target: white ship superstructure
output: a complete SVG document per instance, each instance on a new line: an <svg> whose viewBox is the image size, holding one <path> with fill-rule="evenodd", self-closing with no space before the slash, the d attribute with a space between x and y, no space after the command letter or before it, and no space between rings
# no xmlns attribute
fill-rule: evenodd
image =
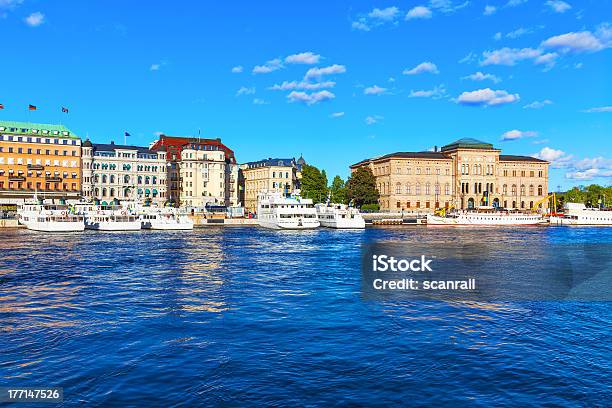
<svg viewBox="0 0 612 408"><path fill-rule="evenodd" d="M257 217L258 223L261 227L276 229L313 229L319 227L320 225L312 200L303 198L297 194L285 195L276 192L272 193L263 192L258 195Z"/></svg>
<svg viewBox="0 0 612 408"><path fill-rule="evenodd" d="M25 203L18 212L19 218L19 222L24 225L30 230L46 232L72 232L83 231L85 227L83 216L74 213L74 210L70 207L65 205L41 204L36 199L34 203Z"/></svg>
<svg viewBox="0 0 612 408"><path fill-rule="evenodd" d="M612 210L604 210L596 208L587 208L583 203L566 203L564 206L564 211L563 215L554 215L550 217L550 221L551 225L612 225Z"/></svg>
<svg viewBox="0 0 612 408"><path fill-rule="evenodd" d="M164 230L193 230L194 224L187 214L182 212L175 208L170 207L158 208L154 207L148 208L144 207L139 210L139 217L143 229Z"/></svg>
<svg viewBox="0 0 612 408"><path fill-rule="evenodd" d="M320 203L315 205L315 207L318 219L322 227L341 229L361 229L365 228L365 222L358 209L343 204L329 203Z"/></svg>
<svg viewBox="0 0 612 408"><path fill-rule="evenodd" d="M133 231L141 229L141 221L134 211L126 206L99 206L91 204L75 204L76 212L84 216L85 224L86 229L105 231Z"/></svg>

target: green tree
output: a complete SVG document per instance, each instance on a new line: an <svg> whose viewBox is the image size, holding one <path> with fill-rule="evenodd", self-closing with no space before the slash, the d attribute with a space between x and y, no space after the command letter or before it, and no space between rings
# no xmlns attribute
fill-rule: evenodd
<svg viewBox="0 0 612 408"><path fill-rule="evenodd" d="M331 196L331 200L335 203L346 203L346 190L345 183L342 178L338 175L336 175L333 180L330 188Z"/></svg>
<svg viewBox="0 0 612 408"><path fill-rule="evenodd" d="M316 166L305 164L302 166L301 195L304 197L312 199L314 203L325 202L327 195L327 178L325 172L320 171Z"/></svg>
<svg viewBox="0 0 612 408"><path fill-rule="evenodd" d="M348 200L353 200L355 206L360 207L369 204L377 204L378 202L379 194L376 187L375 178L370 168L366 167L360 167L351 175L346 184L346 195Z"/></svg>

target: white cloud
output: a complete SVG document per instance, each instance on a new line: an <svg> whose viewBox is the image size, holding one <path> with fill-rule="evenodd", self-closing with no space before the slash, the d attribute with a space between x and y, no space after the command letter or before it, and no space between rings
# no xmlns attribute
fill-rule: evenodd
<svg viewBox="0 0 612 408"><path fill-rule="evenodd" d="M497 7L489 5L486 5L483 12L484 15L491 15L495 13L497 11Z"/></svg>
<svg viewBox="0 0 612 408"><path fill-rule="evenodd" d="M161 64L152 64L150 67L150 71L157 71L161 68Z"/></svg>
<svg viewBox="0 0 612 408"><path fill-rule="evenodd" d="M584 112L591 113L611 112L612 112L612 106L604 106L602 107L596 107L585 110Z"/></svg>
<svg viewBox="0 0 612 408"><path fill-rule="evenodd" d="M371 27L367 24L367 20L365 18L361 18L357 21L353 21L352 24L352 28L357 30L364 31L370 31Z"/></svg>
<svg viewBox="0 0 612 408"><path fill-rule="evenodd" d="M470 1L466 1L459 3L457 3L451 0L430 0L429 7L439 10L444 13L452 13L466 7L470 4Z"/></svg>
<svg viewBox="0 0 612 408"><path fill-rule="evenodd" d="M35 27L39 26L44 23L45 17L41 12L34 12L24 19L25 23L31 27Z"/></svg>
<svg viewBox="0 0 612 408"><path fill-rule="evenodd" d="M522 60L534 59L542 55L542 51L531 48L525 48L521 49L505 47L497 50L483 52L484 59L479 63L484 66L489 65L506 65L511 66Z"/></svg>
<svg viewBox="0 0 612 408"><path fill-rule="evenodd" d="M244 69L243 66L236 66L231 69L232 74L233 73L242 73Z"/></svg>
<svg viewBox="0 0 612 408"><path fill-rule="evenodd" d="M548 105L550 105L554 103L550 100L546 99L547 100L539 101L535 101L531 103L524 106L523 108L526 109L540 109Z"/></svg>
<svg viewBox="0 0 612 408"><path fill-rule="evenodd" d="M264 65L255 66L252 71L253 74L264 74L272 72L280 69L283 68L282 62L279 57L275 59L267 61Z"/></svg>
<svg viewBox="0 0 612 408"><path fill-rule="evenodd" d="M534 131L521 131L516 129L505 132L501 137L501 141L508 141L520 139L526 137L535 137L539 134L538 133Z"/></svg>
<svg viewBox="0 0 612 408"><path fill-rule="evenodd" d="M254 87L246 87L243 86L236 92L236 96L246 95L250 95L255 94L256 90Z"/></svg>
<svg viewBox="0 0 612 408"><path fill-rule="evenodd" d="M566 173L566 178L580 180L589 180L595 178L601 178L612 177L612 159L607 159L601 156L591 158L585 158L575 161L571 166L573 171Z"/></svg>
<svg viewBox="0 0 612 408"><path fill-rule="evenodd" d="M478 60L478 57L476 53L470 52L464 57L460 60L458 62L463 64L464 63L470 63L474 62Z"/></svg>
<svg viewBox="0 0 612 408"><path fill-rule="evenodd" d="M327 67L321 68L317 68L319 67L309 69L306 73L305 78L307 80L314 78L319 78L326 75L339 74L346 72L346 67L343 65L334 64Z"/></svg>
<svg viewBox="0 0 612 408"><path fill-rule="evenodd" d="M575 168L581 170L592 168L612 169L612 159L607 159L601 156L598 156L593 158L586 158L576 161L573 166Z"/></svg>
<svg viewBox="0 0 612 408"><path fill-rule="evenodd" d="M444 85L440 85L430 90L412 90L408 96L411 98L428 98L439 99L444 97L447 95Z"/></svg>
<svg viewBox="0 0 612 408"><path fill-rule="evenodd" d="M542 160L548 161L550 163L551 167L558 168L568 167L571 163L573 156L571 155L567 155L564 151L555 149L548 147L543 147L538 153L532 154L532 156Z"/></svg>
<svg viewBox="0 0 612 408"><path fill-rule="evenodd" d="M599 175L599 171L600 170L592 168L594 169L590 169L583 171L566 172L565 176L567 179L578 180L591 180Z"/></svg>
<svg viewBox="0 0 612 408"><path fill-rule="evenodd" d="M404 75L414 75L424 73L429 73L438 74L439 72L437 67L434 63L430 62L424 62L419 64L415 67L409 70L405 69L403 72Z"/></svg>
<svg viewBox="0 0 612 408"><path fill-rule="evenodd" d="M533 29L529 29L522 27L518 28L513 31L509 32L506 34L506 38L515 39L527 34L533 32Z"/></svg>
<svg viewBox="0 0 612 408"><path fill-rule="evenodd" d="M289 82L285 81L281 84L276 84L269 88L271 90L278 90L282 91L291 90L315 90L335 87L336 83L332 81L317 82L297 81L293 81Z"/></svg>
<svg viewBox="0 0 612 408"><path fill-rule="evenodd" d="M304 103L308 105L313 105L325 101L330 100L335 98L335 95L329 91L323 90L318 92L314 92L309 94L305 92L293 91L287 96L290 102L300 102Z"/></svg>
<svg viewBox="0 0 612 408"><path fill-rule="evenodd" d="M331 116L329 117L334 118L339 118L344 116L345 114L345 112L335 112L329 115Z"/></svg>
<svg viewBox="0 0 612 408"><path fill-rule="evenodd" d="M559 50L563 52L572 52L576 53L587 52L595 52L604 49L611 44L605 44L597 37L589 31L584 31L580 32L573 32L551 37L543 42L541 47Z"/></svg>
<svg viewBox="0 0 612 408"><path fill-rule="evenodd" d="M364 94L367 95L379 95L385 93L387 90L387 88L376 86L378 85L374 85L364 89Z"/></svg>
<svg viewBox="0 0 612 408"><path fill-rule="evenodd" d="M493 37L494 40L498 41L502 38L502 34L501 32L497 32Z"/></svg>
<svg viewBox="0 0 612 408"><path fill-rule="evenodd" d="M505 5L508 7L515 7L522 4L527 2L529 0L509 0L507 4Z"/></svg>
<svg viewBox="0 0 612 408"><path fill-rule="evenodd" d="M428 19L432 17L432 13L430 9L424 6L417 6L408 11L408 12L405 17L406 20L417 19Z"/></svg>
<svg viewBox="0 0 612 408"><path fill-rule="evenodd" d="M258 105L266 105L270 103L262 99L258 98L254 98L253 100L253 104Z"/></svg>
<svg viewBox="0 0 612 408"><path fill-rule="evenodd" d="M564 1L558 0L549 0L544 3L554 11L554 12L559 13L563 13L568 10L572 8L571 5Z"/></svg>
<svg viewBox="0 0 612 408"><path fill-rule="evenodd" d="M497 83L502 82L500 78L492 74L484 73L479 71L464 77L461 79L467 79L475 81L481 81L490 80L495 83Z"/></svg>
<svg viewBox="0 0 612 408"><path fill-rule="evenodd" d="M290 55L285 58L285 63L290 64L305 64L310 65L319 63L321 56L312 52L304 52L296 54Z"/></svg>
<svg viewBox="0 0 612 408"><path fill-rule="evenodd" d="M385 21L392 21L397 17L399 13L399 9L394 6L383 9L375 8L369 13L368 12L368 17Z"/></svg>
<svg viewBox="0 0 612 408"><path fill-rule="evenodd" d="M371 125L375 124L384 119L382 116L376 115L371 115L373 116L368 116L365 118L365 122L367 125Z"/></svg>
<svg viewBox="0 0 612 408"><path fill-rule="evenodd" d="M478 90L469 92L464 92L457 98L456 102L460 104L472 106L496 106L515 102L521 99L520 98L519 94L511 94L504 90L493 90L488 88Z"/></svg>

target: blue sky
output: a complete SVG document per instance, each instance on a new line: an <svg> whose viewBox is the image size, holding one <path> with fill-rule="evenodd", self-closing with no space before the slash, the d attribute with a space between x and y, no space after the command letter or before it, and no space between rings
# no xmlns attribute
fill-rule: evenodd
<svg viewBox="0 0 612 408"><path fill-rule="evenodd" d="M396 151L420 151L464 137L473 137L493 143L507 154L535 154L552 161L551 187L596 183L611 184L612 163L612 0L400 1L333 1L283 2L225 1L161 2L81 1L0 0L0 26L2 63L0 67L0 119L63 123L84 138L87 134L94 142L123 141L124 129L131 133L130 143L146 145L160 132L172 135L196 135L200 128L203 137L221 137L242 162L271 157L297 157L302 153L308 162L346 178L349 165L365 158ZM40 107L37 112L26 112L28 102ZM67 106L71 113L61 115L60 106Z"/></svg>

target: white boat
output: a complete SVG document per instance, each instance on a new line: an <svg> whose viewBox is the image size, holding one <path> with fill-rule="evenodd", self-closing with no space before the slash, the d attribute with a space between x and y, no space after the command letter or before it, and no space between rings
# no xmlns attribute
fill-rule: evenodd
<svg viewBox="0 0 612 408"><path fill-rule="evenodd" d="M587 208L583 203L566 203L564 206L564 210L563 215L554 215L550 217L550 225L612 225L612 210L603 210L596 208Z"/></svg>
<svg viewBox="0 0 612 408"><path fill-rule="evenodd" d="M75 207L77 214L83 215L86 229L105 231L133 231L141 229L141 222L138 216L131 210L124 206L99 206L91 204L78 203Z"/></svg>
<svg viewBox="0 0 612 408"><path fill-rule="evenodd" d="M320 203L315 205L315 208L319 222L322 227L341 229L361 229L365 228L365 222L358 209L342 204L331 203Z"/></svg>
<svg viewBox="0 0 612 408"><path fill-rule="evenodd" d="M139 216L141 224L143 229L164 230L193 230L194 224L187 214L181 212L174 208L149 208L142 211Z"/></svg>
<svg viewBox="0 0 612 408"><path fill-rule="evenodd" d="M463 210L448 212L443 211L441 214L427 214L427 225L469 226L531 226L547 224L547 221L541 214L516 211L500 210L490 207L481 207L474 210Z"/></svg>
<svg viewBox="0 0 612 408"><path fill-rule="evenodd" d="M257 221L259 225L266 228L279 229L311 229L318 228L320 225L312 200L310 199L301 198L299 194L285 195L278 193L271 193L263 192L259 194L258 201Z"/></svg>
<svg viewBox="0 0 612 408"><path fill-rule="evenodd" d="M73 209L65 205L41 204L37 202L24 204L18 212L19 218L19 222L30 230L46 232L74 232L83 231L85 228L84 220L82 215L75 214Z"/></svg>

